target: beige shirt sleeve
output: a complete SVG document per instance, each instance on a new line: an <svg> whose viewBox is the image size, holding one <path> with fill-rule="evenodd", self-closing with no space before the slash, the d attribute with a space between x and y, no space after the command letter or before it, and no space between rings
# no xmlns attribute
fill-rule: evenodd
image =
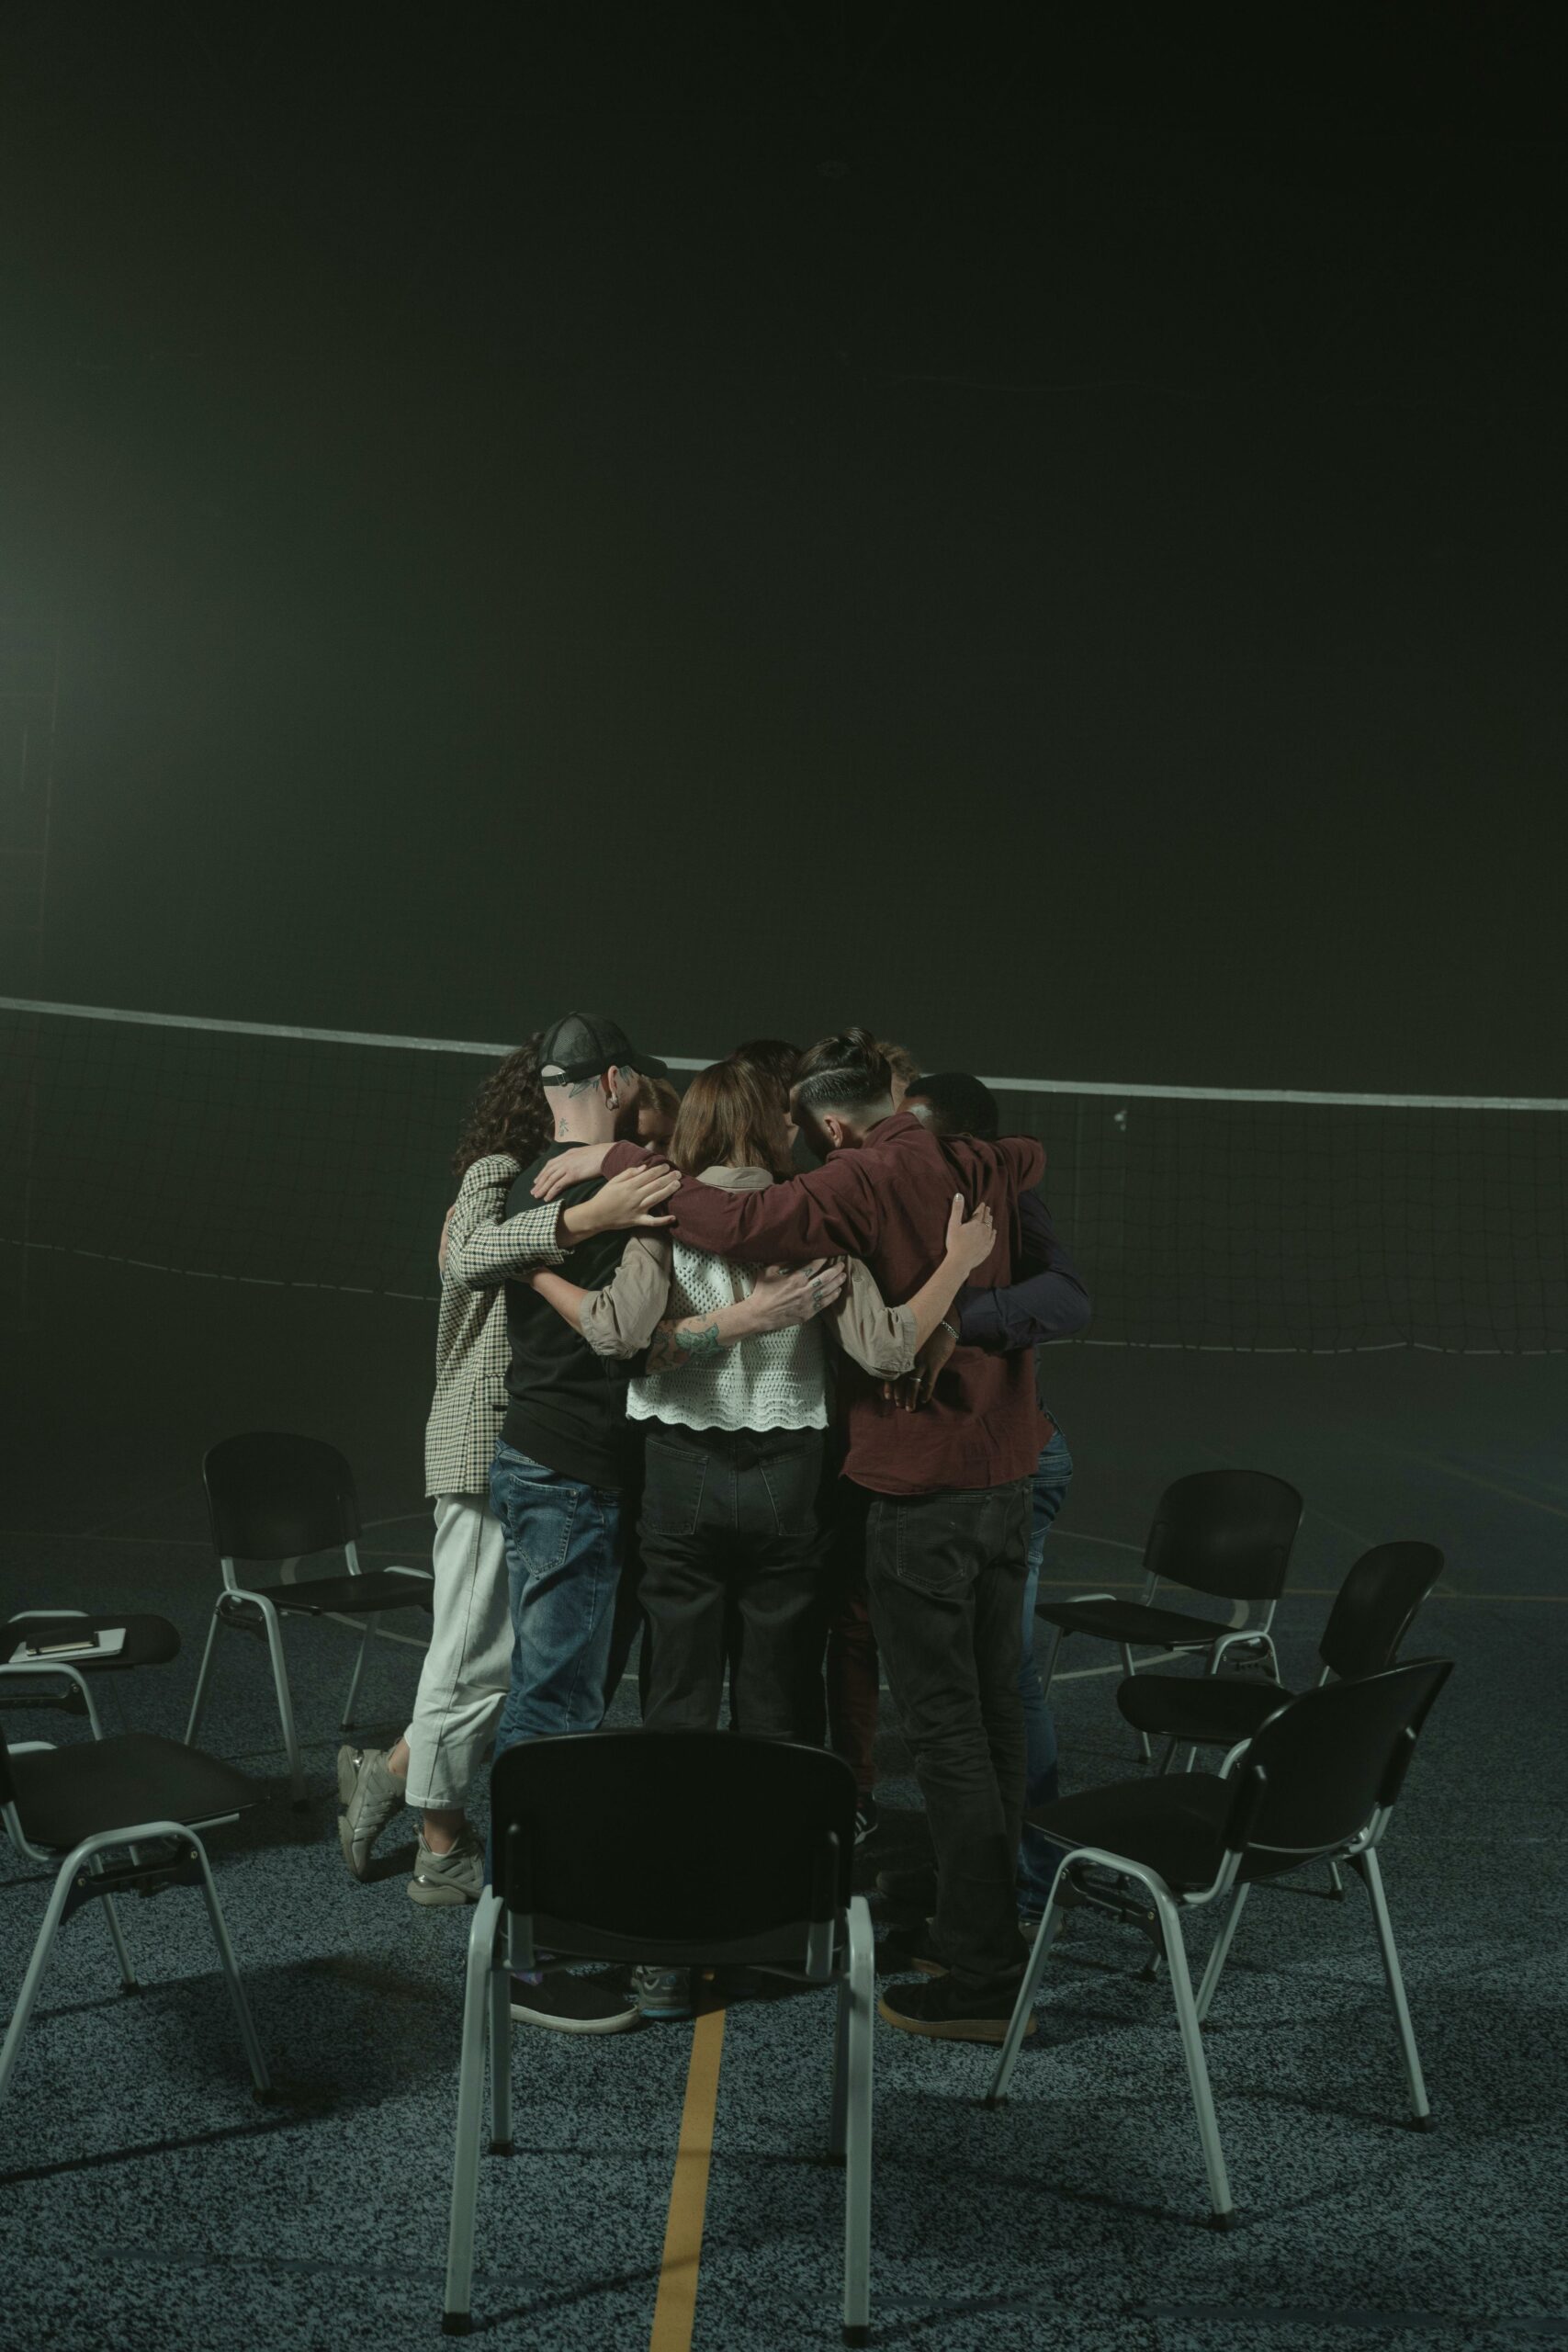
<svg viewBox="0 0 1568 2352"><path fill-rule="evenodd" d="M837 1306L830 1312L836 1337L847 1354L872 1376L894 1379L914 1369L916 1317L910 1306L888 1306L874 1276L863 1261L852 1257L847 1260L849 1280Z"/></svg>
<svg viewBox="0 0 1568 2352"><path fill-rule="evenodd" d="M600 1355L626 1359L639 1353L650 1341L668 1303L671 1260L671 1244L661 1237L634 1234L628 1238L618 1268L609 1283L587 1295L579 1314L579 1329L590 1346Z"/></svg>

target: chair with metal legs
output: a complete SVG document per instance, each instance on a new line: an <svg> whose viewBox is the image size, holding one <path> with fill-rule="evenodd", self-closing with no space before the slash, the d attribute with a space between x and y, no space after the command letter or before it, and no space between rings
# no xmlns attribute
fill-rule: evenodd
<svg viewBox="0 0 1568 2352"><path fill-rule="evenodd" d="M1362 1555L1347 1573L1320 1638L1320 1682L1357 1679L1390 1666L1445 1564L1442 1551L1427 1543L1405 1541L1380 1544ZM1139 1731L1168 1741L1160 1770L1167 1770L1179 1746L1229 1747L1250 1737L1292 1692L1270 1683L1149 1671L1124 1679L1116 1691L1119 1707L1129 1723Z"/></svg>
<svg viewBox="0 0 1568 2352"><path fill-rule="evenodd" d="M35 1687L7 1695L6 1705L82 1707L96 1737L102 1730L92 1690L92 1682L145 1666L167 1663L176 1657L181 1647L177 1628L161 1616L111 1611L95 1614L73 1609L32 1610L15 1612L0 1629L0 1658L10 1677L28 1676ZM121 1636L111 1652L85 1646L97 1636L110 1632ZM16 1658L12 1654L22 1645L49 1653L30 1659ZM68 1685L63 1692L50 1691L37 1685L60 1680Z"/></svg>
<svg viewBox="0 0 1568 2352"><path fill-rule="evenodd" d="M1166 1655L1202 1655L1213 1676L1233 1650L1267 1657L1278 1675L1271 1627L1303 1510L1303 1498L1289 1483L1262 1472L1224 1469L1190 1474L1168 1487L1157 1506L1144 1554L1145 1588L1137 1601L1098 1592L1038 1603L1035 1616L1055 1629L1043 1679L1048 1692L1065 1639L1078 1634L1117 1645L1128 1677L1135 1674L1133 1644L1149 1645ZM1155 1602L1162 1584L1201 1598L1228 1600L1244 1608L1240 1625ZM1138 1734L1145 1760L1152 1755L1147 1734Z"/></svg>
<svg viewBox="0 0 1568 2352"><path fill-rule="evenodd" d="M0 2099L7 2090L55 1938L64 1922L89 1902L99 1902L128 1995L141 1991L115 1903L116 1893L130 1889L151 1895L175 1884L199 1884L258 2100L271 2098L271 2086L199 1831L231 1823L262 1796L262 1790L226 1764L178 1743L145 1735L97 1737L60 1748L31 1742L9 1747L0 1731L0 1821L16 1852L30 1861L59 1867L0 2052Z"/></svg>
<svg viewBox="0 0 1568 2352"><path fill-rule="evenodd" d="M849 1767L823 1750L725 1733L635 1731L534 1738L498 1758L490 1781L496 1876L477 1905L469 1937L443 2331L468 2332L485 2083L490 2086L491 2154L513 2153L510 1971L532 1968L539 1952L666 1968L746 1964L837 1989L828 2149L846 2168L843 2338L850 2345L868 2342L874 1937L865 1898L851 1894L855 1791Z"/></svg>
<svg viewBox="0 0 1568 2352"><path fill-rule="evenodd" d="M321 1441L284 1433L256 1432L228 1439L209 1451L203 1466L209 1518L223 1584L210 1621L186 1736L194 1744L206 1705L217 1634L224 1624L261 1633L267 1643L295 1807L306 1803L302 1765L281 1634L282 1615L322 1616L344 1612L366 1619L340 1724L348 1731L370 1640L387 1609L430 1607L434 1578L430 1569L395 1566L375 1571L361 1570L357 1547L359 1522L352 1473L343 1454ZM238 1578L237 1561L278 1562L340 1547L347 1560L348 1575L265 1585Z"/></svg>
<svg viewBox="0 0 1568 2352"><path fill-rule="evenodd" d="M1031 1816L1066 1849L1023 1979L987 2101L994 2106L1005 2098L1049 1951L1064 1914L1062 1873L1098 1865L1142 1886L1158 1915L1216 2225L1229 2228L1235 2216L1200 2029L1250 1886L1316 1860L1351 1862L1368 1886L1416 2126L1426 2129L1429 2109L1377 1860L1418 1735L1453 1662L1430 1658L1317 1689L1278 1706L1225 1774L1196 1773L1111 1784L1040 1809ZM1180 1921L1182 1914L1228 1900L1230 1907L1196 1996L1191 1984Z"/></svg>

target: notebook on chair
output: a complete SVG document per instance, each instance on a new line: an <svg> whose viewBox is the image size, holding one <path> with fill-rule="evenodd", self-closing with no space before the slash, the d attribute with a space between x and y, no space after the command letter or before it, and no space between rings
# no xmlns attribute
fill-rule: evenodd
<svg viewBox="0 0 1568 2352"><path fill-rule="evenodd" d="M52 1635L38 1641L25 1637L12 1651L9 1662L46 1662L88 1657L109 1657L122 1651L126 1637L124 1626L62 1638Z"/></svg>

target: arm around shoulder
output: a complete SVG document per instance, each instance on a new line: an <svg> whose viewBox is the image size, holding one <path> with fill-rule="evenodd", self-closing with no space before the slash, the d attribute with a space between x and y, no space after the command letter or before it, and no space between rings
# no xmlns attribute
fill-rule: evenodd
<svg viewBox="0 0 1568 2352"><path fill-rule="evenodd" d="M671 1245L662 1238L634 1234L627 1241L614 1276L602 1288L581 1293L576 1318L578 1329L596 1353L624 1360L637 1355L649 1344L667 1305L671 1264Z"/></svg>
<svg viewBox="0 0 1568 2352"><path fill-rule="evenodd" d="M1042 1181L1045 1167L1045 1148L1037 1139L1030 1136L1014 1136L1000 1138L997 1146L1004 1163L1021 1193L1032 1192Z"/></svg>

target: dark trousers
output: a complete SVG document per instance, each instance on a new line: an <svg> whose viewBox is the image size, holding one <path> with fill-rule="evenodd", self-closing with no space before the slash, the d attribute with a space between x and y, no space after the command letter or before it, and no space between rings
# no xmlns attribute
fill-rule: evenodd
<svg viewBox="0 0 1568 2352"><path fill-rule="evenodd" d="M868 1610L865 1574L867 1513L872 1500L869 1491L844 1478L834 1481L829 1502L830 1557L825 1670L828 1739L832 1750L851 1765L859 1795L870 1796L875 1785L874 1753L879 1716L879 1657Z"/></svg>
<svg viewBox="0 0 1568 2352"><path fill-rule="evenodd" d="M810 1740L818 1736L821 1710L820 1652L825 1544L818 1507L823 1433L814 1430L730 1431L649 1422L639 1546L644 1566L640 1591L650 1664L643 1722L648 1729L710 1729L718 1726L728 1626L731 1643L731 1715L735 1729L758 1736Z"/></svg>
<svg viewBox="0 0 1568 2352"><path fill-rule="evenodd" d="M626 1543L621 1574L616 1589L604 1692L604 1705L606 1713L623 1680L634 1645L637 1646L637 1680L639 1713L646 1713L649 1684L649 1645L645 1628L641 1599L642 1564L635 1539Z"/></svg>
<svg viewBox="0 0 1568 2352"><path fill-rule="evenodd" d="M937 1939L963 1992L990 1992L1015 1977L1026 1953L1019 1932L1014 1888L1024 1796L1025 1751L1020 1688L1021 1608L1030 1530L1032 1482L1027 1477L996 1487L901 1498L874 1497L867 1521L867 1577L872 1620L924 1800L938 1866Z"/></svg>

